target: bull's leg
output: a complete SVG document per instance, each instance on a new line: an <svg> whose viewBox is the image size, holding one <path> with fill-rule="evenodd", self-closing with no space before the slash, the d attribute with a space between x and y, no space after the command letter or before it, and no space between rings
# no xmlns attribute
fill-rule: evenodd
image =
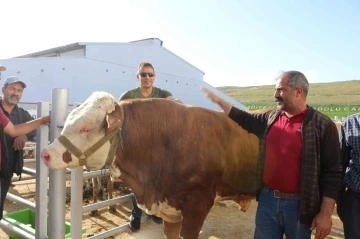
<svg viewBox="0 0 360 239"><path fill-rule="evenodd" d="M98 198L99 187L98 182L98 178L92 178L93 184L93 203L96 203ZM90 214L92 216L98 216L99 214L98 210L93 210L95 211L91 211Z"/></svg>
<svg viewBox="0 0 360 239"><path fill-rule="evenodd" d="M87 179L84 183L85 183L83 190L83 195L91 195L92 191L91 184L91 179Z"/></svg>
<svg viewBox="0 0 360 239"><path fill-rule="evenodd" d="M107 176L107 187L108 199L112 199L113 197L113 182L111 178L111 176ZM109 205L109 212L112 213L116 213L116 209L115 205L111 205L110 207Z"/></svg>
<svg viewBox="0 0 360 239"><path fill-rule="evenodd" d="M106 200L106 193L104 188L106 187L104 187L105 183L105 179L106 181L105 177L98 177L97 180L98 178L99 192L98 196L101 198L102 201Z"/></svg>
<svg viewBox="0 0 360 239"><path fill-rule="evenodd" d="M179 239L181 228L182 222L180 221L176 223L170 223L163 220L164 231L165 237L167 239Z"/></svg>
<svg viewBox="0 0 360 239"><path fill-rule="evenodd" d="M198 237L205 219L213 204L215 196L215 193L210 192L205 190L200 190L195 192L194 191L183 197L182 202L183 206L182 207L182 216L183 216L181 232L180 235L185 239L197 239Z"/></svg>
<svg viewBox="0 0 360 239"><path fill-rule="evenodd" d="M188 214L188 215L183 217L182 226L180 235L181 235L183 239L197 239L201 230L204 221L206 217L208 212L204 213L205 212L196 212L196 210L193 211L186 214Z"/></svg>

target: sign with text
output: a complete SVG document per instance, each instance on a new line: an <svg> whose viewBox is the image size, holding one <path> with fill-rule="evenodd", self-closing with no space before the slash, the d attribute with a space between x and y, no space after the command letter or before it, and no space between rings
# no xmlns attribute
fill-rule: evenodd
<svg viewBox="0 0 360 239"><path fill-rule="evenodd" d="M353 114L360 113L360 105L312 105L310 106L331 118L338 117L346 117ZM258 104L246 104L246 106L249 110L270 109L274 109L278 106L274 105Z"/></svg>

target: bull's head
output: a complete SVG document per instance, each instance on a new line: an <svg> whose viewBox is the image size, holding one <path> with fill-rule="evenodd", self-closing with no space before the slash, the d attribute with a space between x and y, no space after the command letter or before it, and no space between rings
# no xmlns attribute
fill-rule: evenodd
<svg viewBox="0 0 360 239"><path fill-rule="evenodd" d="M95 92L82 104L71 112L66 119L60 138L56 139L42 151L41 156L44 163L51 169L57 169L72 168L84 165L89 169L100 169L106 164L111 144L109 141L116 129L120 128L121 114L119 118L119 107L114 97L107 93L103 92ZM110 161L113 162L113 154Z"/></svg>

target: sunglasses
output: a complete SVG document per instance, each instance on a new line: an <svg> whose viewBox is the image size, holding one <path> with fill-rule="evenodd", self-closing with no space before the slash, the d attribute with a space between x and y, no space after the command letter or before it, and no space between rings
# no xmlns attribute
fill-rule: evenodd
<svg viewBox="0 0 360 239"><path fill-rule="evenodd" d="M150 76L148 77L153 77L156 75L153 73L139 73L140 76L143 77Z"/></svg>

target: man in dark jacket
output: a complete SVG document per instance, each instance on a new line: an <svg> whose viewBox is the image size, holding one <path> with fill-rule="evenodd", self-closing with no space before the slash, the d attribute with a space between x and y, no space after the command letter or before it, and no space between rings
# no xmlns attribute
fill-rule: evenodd
<svg viewBox="0 0 360 239"><path fill-rule="evenodd" d="M243 128L259 137L259 156L257 172L254 188L258 193L258 205L256 217L255 238L283 238L284 233L289 238L300 238L310 239L312 230L316 229L315 239L323 239L330 233L332 225L332 215L335 202L341 189L340 148L337 129L335 123L327 117L306 104L306 98L309 87L307 79L300 71L288 71L279 76L275 89L274 97L278 106L278 110L271 110L265 113L251 114L237 109L207 90L207 96L224 110L226 114Z"/></svg>
<svg viewBox="0 0 360 239"><path fill-rule="evenodd" d="M33 139L36 135L36 131L32 131L32 132L26 135L22 135L14 138L8 135L5 135L5 139L6 145L9 161L8 167L3 167L0 174L1 186L0 213L0 219L2 219L4 203L7 194L10 186L13 173L16 173L20 177L22 172L23 166L23 149L27 140ZM27 122L33 120L30 114L25 110L17 105L21 98L24 90L26 88L26 84L17 77L8 77L5 81L2 88L3 98L0 102L0 106L7 118L15 125Z"/></svg>

